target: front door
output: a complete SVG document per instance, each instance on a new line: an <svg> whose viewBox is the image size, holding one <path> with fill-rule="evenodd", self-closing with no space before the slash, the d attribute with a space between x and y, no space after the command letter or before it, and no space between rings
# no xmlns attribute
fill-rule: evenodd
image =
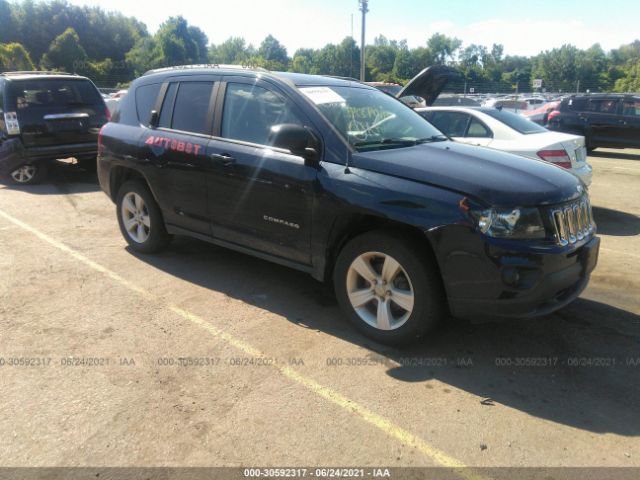
<svg viewBox="0 0 640 480"><path fill-rule="evenodd" d="M311 127L310 123L297 107L274 86L268 82L242 77L228 77L221 87L220 96L224 102L215 138L210 141L207 149L209 166L208 172L209 209L213 220L211 227L213 236L273 255L300 263L310 264L311 215L317 169L306 165L303 158L270 146L270 130L272 126L282 124L296 124Z"/></svg>

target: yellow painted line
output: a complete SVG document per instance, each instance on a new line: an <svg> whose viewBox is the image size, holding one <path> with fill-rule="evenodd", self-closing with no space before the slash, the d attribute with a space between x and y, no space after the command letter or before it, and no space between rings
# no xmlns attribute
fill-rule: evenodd
<svg viewBox="0 0 640 480"><path fill-rule="evenodd" d="M273 365L282 375L317 395L331 402L351 414L367 422L386 434L419 451L438 465L450 469L466 480L485 480L489 478L472 470L460 461L436 448L420 437L395 424L390 420L374 412L334 390L317 382L286 365ZM17 226L31 233L40 239L82 263L148 300L158 303L162 301L160 297L126 279L117 273L90 259L59 241L14 217L0 210L0 216ZM174 304L165 304L165 307L184 319L204 329L212 335L221 339L235 348L250 356L259 357L269 357L258 349L238 338L216 327L201 317Z"/></svg>

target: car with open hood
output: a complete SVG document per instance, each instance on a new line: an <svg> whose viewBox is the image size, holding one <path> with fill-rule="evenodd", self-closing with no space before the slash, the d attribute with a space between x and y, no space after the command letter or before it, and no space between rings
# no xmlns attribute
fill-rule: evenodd
<svg viewBox="0 0 640 480"><path fill-rule="evenodd" d="M422 337L450 314L462 317L526 317L549 313L573 301L586 286L597 261L599 244L588 196L580 181L565 170L544 162L454 142L407 106L374 88L353 80L228 66L192 66L153 70L134 81L111 122L102 128L99 141L98 174L101 187L115 204L115 214L123 237L133 250L150 254L168 246L172 234L187 235L304 271L321 281L331 281L345 317L365 334L383 343L405 343Z"/></svg>

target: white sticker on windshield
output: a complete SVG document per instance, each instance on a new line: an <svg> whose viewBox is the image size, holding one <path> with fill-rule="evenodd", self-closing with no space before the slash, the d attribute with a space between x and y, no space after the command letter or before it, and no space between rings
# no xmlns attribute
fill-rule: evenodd
<svg viewBox="0 0 640 480"><path fill-rule="evenodd" d="M344 103L346 100L333 90L327 87L307 87L303 88L300 88L300 91L310 99L316 105L332 103Z"/></svg>

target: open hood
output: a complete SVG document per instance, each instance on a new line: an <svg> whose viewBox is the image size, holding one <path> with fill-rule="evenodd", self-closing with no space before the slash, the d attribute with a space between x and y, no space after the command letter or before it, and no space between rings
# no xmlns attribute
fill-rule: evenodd
<svg viewBox="0 0 640 480"><path fill-rule="evenodd" d="M463 77L461 72L451 67L440 65L434 65L426 68L414 77L395 97L400 98L412 95L424 98L427 106L431 106L449 81L453 79L460 79Z"/></svg>

